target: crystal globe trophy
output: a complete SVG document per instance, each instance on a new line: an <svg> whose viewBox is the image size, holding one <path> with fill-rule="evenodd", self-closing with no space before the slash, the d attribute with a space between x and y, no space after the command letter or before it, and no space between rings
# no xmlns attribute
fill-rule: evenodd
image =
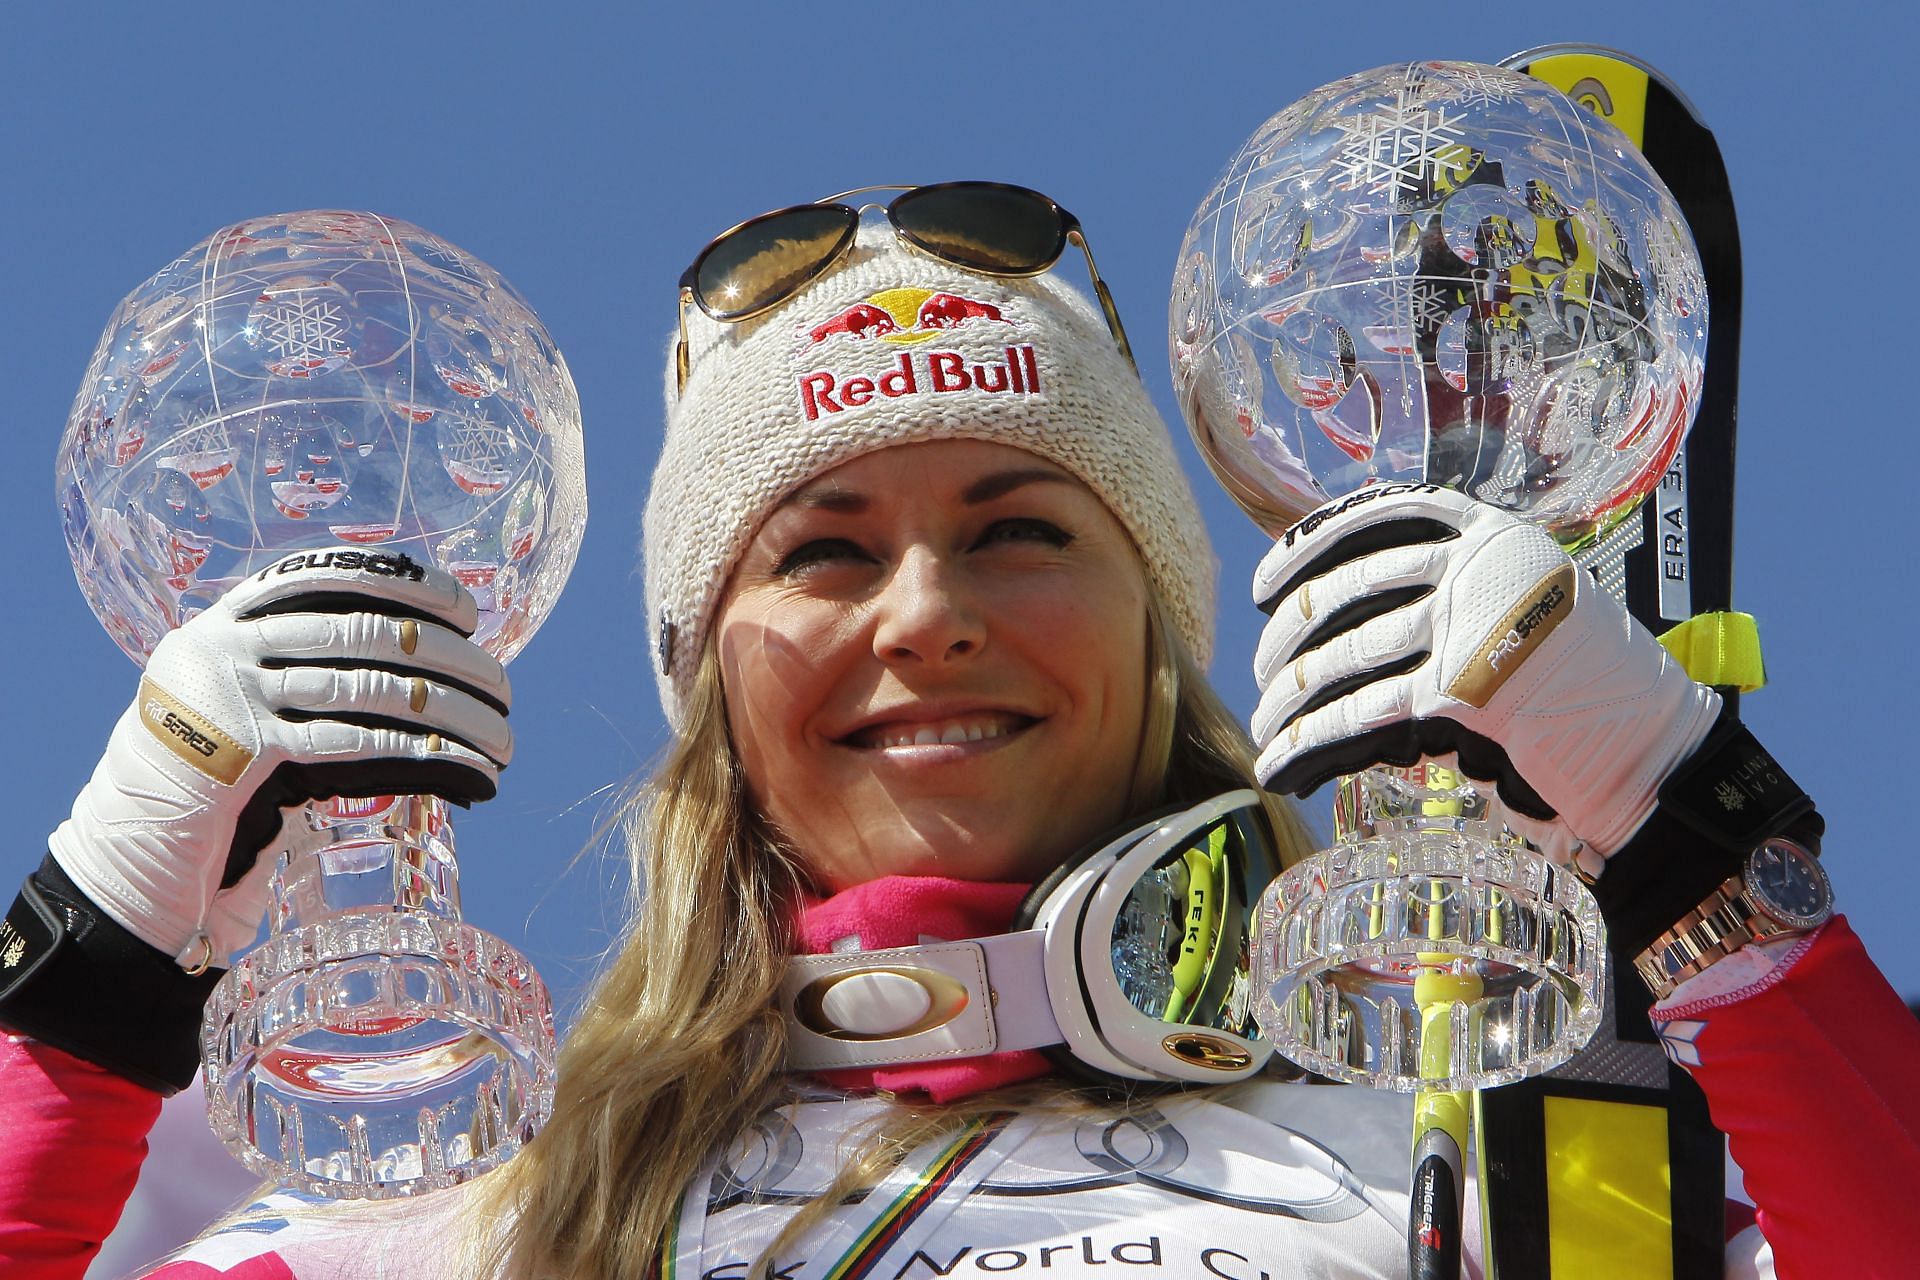
<svg viewBox="0 0 1920 1280"><path fill-rule="evenodd" d="M1321 504L1371 485L1438 483L1537 523L1574 553L1596 542L1660 482L1697 409L1706 338L1705 278L1675 199L1627 139L1544 82L1501 67L1430 61L1375 69L1324 86L1266 121L1236 154L1193 218L1181 250L1170 308L1170 351L1177 396L1200 450L1229 494L1274 537ZM1598 909L1582 882L1510 833L1471 785L1430 761L1344 778L1337 791L1334 846L1288 869L1261 899L1255 985L1257 1020L1281 1053L1325 1076L1403 1090L1470 1089L1549 1071L1581 1047L1600 1024L1606 957Z"/></svg>
<svg viewBox="0 0 1920 1280"><path fill-rule="evenodd" d="M586 517L579 403L566 365L532 309L492 268L417 226L367 213L310 210L229 225L173 261L119 304L86 371L60 447L56 479L68 545L82 592L115 641L135 661L233 585L291 552L333 547L406 556L450 570L476 597L479 643L504 662L519 652L552 608L575 560ZM224 975L208 1005L201 1043L211 1125L236 1156L259 1174L325 1197L410 1195L467 1180L513 1155L552 1107L554 1035L549 994L533 967L513 946L462 921L448 806L431 796L381 796L318 802L288 822L274 877L267 938Z"/></svg>

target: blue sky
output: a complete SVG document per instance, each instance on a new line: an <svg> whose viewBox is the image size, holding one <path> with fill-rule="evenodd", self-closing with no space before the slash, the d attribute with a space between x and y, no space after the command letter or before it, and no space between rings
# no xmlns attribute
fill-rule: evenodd
<svg viewBox="0 0 1920 1280"><path fill-rule="evenodd" d="M5 741L22 863L62 815L134 681L73 586L51 496L50 459L76 384L112 305L158 266L223 223L258 213L323 206L375 209L422 224L496 265L535 304L570 361L585 408L592 521L568 596L514 669L518 754L500 799L459 823L469 917L526 944L562 994L578 990L617 915L614 868L582 852L609 789L649 761L665 737L641 648L635 545L640 504L661 428L660 372L678 272L713 232L763 209L874 181L990 177L1041 187L1080 215L1134 335L1149 388L1171 416L1163 337L1167 290L1181 231L1218 170L1257 123L1307 90L1348 71L1415 56L1495 57L1575 36L1630 49L1676 79L1721 137L1739 203L1746 267L1736 600L1760 618L1772 686L1747 700L1747 716L1828 813L1830 860L1845 904L1902 990L1920 994L1920 956L1901 945L1914 892L1899 803L1903 733L1917 703L1901 659L1914 618L1897 467L1912 400L1900 390L1916 263L1903 228L1915 183L1894 39L1827 38L1748 6L1731 22L1678 6L1615 10L1588 27L1542 15L1484 31L1438 10L1382 8L1378 19L1287 23L1276 6L1036 6L1016 19L996 7L949 5L810 19L785 6L679 9L650 6L380 6L346 3L270 26L256 7L33 6L11 18L0 134L6 294L0 333L11 393L7 424L16 617L3 672L10 723L41 728ZM1221 556L1222 641L1213 674L1231 704L1247 710L1257 615L1242 602L1262 541L1189 458Z"/></svg>
<svg viewBox="0 0 1920 1280"><path fill-rule="evenodd" d="M578 993L618 914L618 868L587 849L607 792L652 758L665 738L645 660L635 563L639 509L661 425L660 373L679 271L713 232L761 210L876 181L992 177L1042 188L1080 215L1128 322L1153 396L1172 414L1162 335L1172 263L1186 222L1226 159L1261 120L1324 80L1414 56L1493 59L1544 42L1579 39L1626 48L1669 73L1719 133L1739 205L1746 266L1736 602L1759 617L1772 685L1747 701L1747 717L1829 817L1828 860L1846 908L1901 991L1920 996L1911 828L1902 817L1914 711L1911 495L1899 470L1912 436L1913 162L1909 15L1880 7L1768 5L1451 6L1123 5L375 5L346 0L323 7L17 5L0 53L0 358L5 364L12 617L0 677L16 863L24 872L89 770L135 681L73 585L52 498L51 459L75 386L110 309L133 285L215 227L248 215L322 206L371 209L420 223L497 266L538 308L572 365L585 409L592 519L569 595L514 669L518 754L500 798L459 824L468 917L525 945L565 1002ZM1187 453L1222 558L1222 640L1213 675L1232 705L1250 710L1257 615L1244 601L1261 540Z"/></svg>

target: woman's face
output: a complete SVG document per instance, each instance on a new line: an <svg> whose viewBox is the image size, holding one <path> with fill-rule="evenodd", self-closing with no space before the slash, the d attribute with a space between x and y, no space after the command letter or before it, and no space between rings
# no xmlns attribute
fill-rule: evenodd
<svg viewBox="0 0 1920 1280"><path fill-rule="evenodd" d="M804 859L821 889L834 891L887 874L941 875L975 880L1036 881L1075 849L1122 819L1145 717L1147 593L1141 562L1123 528L1090 489L1062 469L1014 447L979 441L942 441L887 448L846 463L803 486L774 511L749 544L721 605L716 630L730 729L752 800Z"/></svg>

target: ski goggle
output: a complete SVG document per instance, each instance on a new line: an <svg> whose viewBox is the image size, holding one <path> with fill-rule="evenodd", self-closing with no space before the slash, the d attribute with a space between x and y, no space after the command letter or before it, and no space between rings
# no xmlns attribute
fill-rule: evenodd
<svg viewBox="0 0 1920 1280"><path fill-rule="evenodd" d="M983 181L957 181L923 186L888 184L864 187L760 215L724 231L701 250L681 278L676 371L677 389L684 389L690 367L685 308L691 303L716 322L735 323L766 313L833 268L853 247L863 206L845 203L847 198L877 191L902 190L885 208L895 235L912 250L979 274L1007 278L1032 277L1052 269L1071 242L1085 253L1091 283L1114 339L1130 363L1133 359L1115 304L1097 269L1078 219L1047 196L1024 187Z"/></svg>
<svg viewBox="0 0 1920 1280"><path fill-rule="evenodd" d="M1090 848L1032 891L1006 935L869 951L793 957L779 995L789 1030L789 1067L800 1070L889 1066L1038 1047L1074 1074L1093 1079L1225 1083L1259 1072L1273 1052L1251 1018L1252 915L1262 891L1281 869L1260 795L1240 789L1154 819Z"/></svg>

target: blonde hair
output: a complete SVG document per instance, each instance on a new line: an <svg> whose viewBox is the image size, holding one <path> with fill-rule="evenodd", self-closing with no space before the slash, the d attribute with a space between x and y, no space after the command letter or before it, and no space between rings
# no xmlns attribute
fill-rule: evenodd
<svg viewBox="0 0 1920 1280"><path fill-rule="evenodd" d="M716 1145L731 1142L784 1094L784 1025L773 1000L791 947L788 928L805 873L748 805L728 733L718 662L709 642L687 703L686 727L653 777L625 806L624 827L634 870L630 921L624 945L595 988L561 1051L555 1113L544 1130L518 1157L476 1187L486 1200L478 1219L510 1222L482 1271L531 1280L609 1280L646 1274L676 1218L680 1198ZM1133 812L1251 784L1252 748L1183 645L1156 593L1149 592L1149 703L1130 801ZM788 1222L766 1257L828 1215L847 1189L869 1183L923 1140L971 1116L1012 1106L1089 1107L1091 1098L1056 1081L995 1092L946 1106L900 1104L837 1175L832 1187ZM1293 862L1311 846L1291 804L1270 796L1267 807L1284 861Z"/></svg>

